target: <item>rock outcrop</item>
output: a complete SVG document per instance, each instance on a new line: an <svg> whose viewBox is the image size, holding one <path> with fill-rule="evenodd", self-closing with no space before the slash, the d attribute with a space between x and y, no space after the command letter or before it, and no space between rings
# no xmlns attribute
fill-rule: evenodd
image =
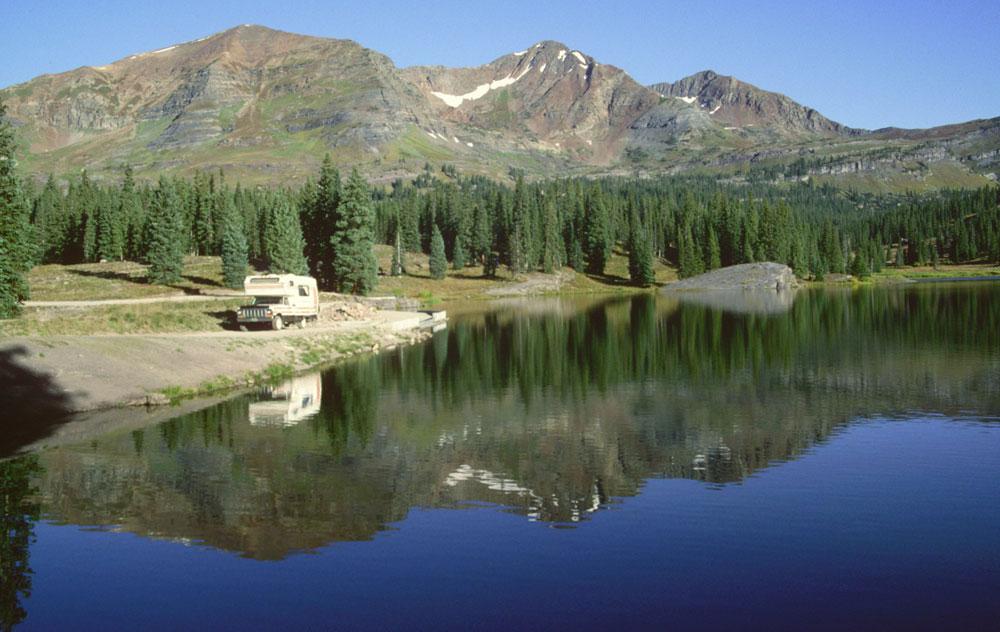
<svg viewBox="0 0 1000 632"><path fill-rule="evenodd" d="M770 290L783 291L797 288L799 284L791 268L784 264L769 262L736 265L718 269L693 277L669 284L663 289L670 291L704 290L709 291L753 290Z"/></svg>

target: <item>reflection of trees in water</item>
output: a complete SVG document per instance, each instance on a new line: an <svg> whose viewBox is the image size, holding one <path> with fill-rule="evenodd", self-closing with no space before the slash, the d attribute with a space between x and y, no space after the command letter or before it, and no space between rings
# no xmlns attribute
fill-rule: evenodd
<svg viewBox="0 0 1000 632"><path fill-rule="evenodd" d="M21 599L30 596L32 572L29 563L29 547L34 538L34 523L39 518L39 508L33 497L36 490L31 486L31 478L39 472L37 456L27 456L12 460L0 462L0 629L9 630L25 619L27 615L21 603Z"/></svg>
<svg viewBox="0 0 1000 632"><path fill-rule="evenodd" d="M547 313L500 310L464 320L424 345L344 364L322 376L322 411L296 427L252 427L247 416L248 396L143 431L102 438L84 452L65 449L46 456L55 482L46 488L46 510L70 522L104 525L125 515L125 529L200 540L256 557L273 558L335 540L367 539L417 505L450 505L471 499L506 504L535 519L573 521L616 497L633 495L650 476L685 477L715 483L738 481L773 462L795 457L856 416L913 409L997 410L1000 378L996 355L1000 334L1000 301L988 299L996 289L914 289L804 293L786 314L761 316L669 302L647 295Z"/></svg>

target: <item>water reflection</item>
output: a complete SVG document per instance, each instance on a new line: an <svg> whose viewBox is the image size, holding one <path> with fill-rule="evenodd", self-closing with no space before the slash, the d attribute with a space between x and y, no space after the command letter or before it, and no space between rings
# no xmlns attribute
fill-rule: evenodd
<svg viewBox="0 0 1000 632"><path fill-rule="evenodd" d="M792 307L797 290L758 290L754 291L734 290L690 291L672 293L673 297L685 304L698 305L728 312L747 314L781 314L789 311Z"/></svg>
<svg viewBox="0 0 1000 632"><path fill-rule="evenodd" d="M250 404L248 411L250 424L256 426L293 426L317 414L320 409L320 398L322 391L321 375L317 373L296 377L280 385L264 387L260 394L261 399Z"/></svg>
<svg viewBox="0 0 1000 632"><path fill-rule="evenodd" d="M494 502L533 520L564 523L581 521L608 504L637 493L649 477L684 477L716 485L736 483L777 462L793 459L858 417L919 410L975 417L1000 411L1000 299L994 286L956 288L925 286L914 288L799 293L786 313L761 315L650 296L599 301L560 301L546 309L524 310L514 304L466 316L424 345L354 362L323 374L298 378L268 392L242 396L152 427L109 434L40 454L37 480L44 514L57 522L111 526L152 537L191 540L258 559L276 559L333 542L369 539L415 507Z"/></svg>
<svg viewBox="0 0 1000 632"><path fill-rule="evenodd" d="M39 508L34 496L36 491L31 482L31 478L39 473L37 457L32 455L0 462L0 629L9 630L25 619L27 614L21 600L30 596L32 584L32 572L29 562L29 548L34 539L34 524L39 518Z"/></svg>

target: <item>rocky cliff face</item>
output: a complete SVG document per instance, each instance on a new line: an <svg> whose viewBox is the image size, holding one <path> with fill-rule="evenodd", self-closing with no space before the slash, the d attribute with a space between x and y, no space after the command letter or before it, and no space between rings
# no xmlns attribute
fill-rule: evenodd
<svg viewBox="0 0 1000 632"><path fill-rule="evenodd" d="M766 91L731 77L719 75L713 71L707 70L674 82L654 84L651 88L664 96L681 101L704 110L716 122L727 128L743 128L752 127L765 128L784 135L815 134L831 136L856 136L867 132L844 126L828 119L815 110L801 105L781 94Z"/></svg>
<svg viewBox="0 0 1000 632"><path fill-rule="evenodd" d="M556 41L544 41L473 68L415 67L398 70L388 57L350 41L308 37L246 24L209 37L129 57L110 64L48 75L0 91L29 151L22 162L29 172L67 174L86 168L99 178L130 163L140 176L154 177L161 172L222 168L241 180L288 183L311 175L326 152L345 167L357 165L374 178L392 178L420 172L426 162L451 163L465 171L504 176L513 165L539 175L619 173L626 169L654 172L810 161L795 174L838 175L887 169L910 173L913 161L944 162L975 180L996 177L1000 147L1000 118L924 130L887 129L870 132L848 128L786 97L707 70L673 83L642 87L624 71Z"/></svg>
<svg viewBox="0 0 1000 632"><path fill-rule="evenodd" d="M474 68L415 67L404 70L402 75L423 93L441 119L482 130L521 137L531 147L557 152L569 152L584 161L606 162L618 155L630 124L659 102L657 95L634 81L622 69L599 63L584 53L554 41L542 41L525 50L501 57L488 64Z"/></svg>

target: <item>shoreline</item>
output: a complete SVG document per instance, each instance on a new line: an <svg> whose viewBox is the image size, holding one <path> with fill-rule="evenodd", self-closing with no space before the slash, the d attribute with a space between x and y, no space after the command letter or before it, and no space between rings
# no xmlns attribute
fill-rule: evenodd
<svg viewBox="0 0 1000 632"><path fill-rule="evenodd" d="M300 330L239 332L233 331L175 333L66 335L62 336L24 336L0 338L0 373L6 374L5 396L13 398L13 411L32 411L37 402L54 398L58 403L53 413L71 414L126 407L160 406L197 396L214 395L282 378L330 364L345 358L416 343L429 337L432 317L422 312L378 311L365 320L342 321Z"/></svg>

